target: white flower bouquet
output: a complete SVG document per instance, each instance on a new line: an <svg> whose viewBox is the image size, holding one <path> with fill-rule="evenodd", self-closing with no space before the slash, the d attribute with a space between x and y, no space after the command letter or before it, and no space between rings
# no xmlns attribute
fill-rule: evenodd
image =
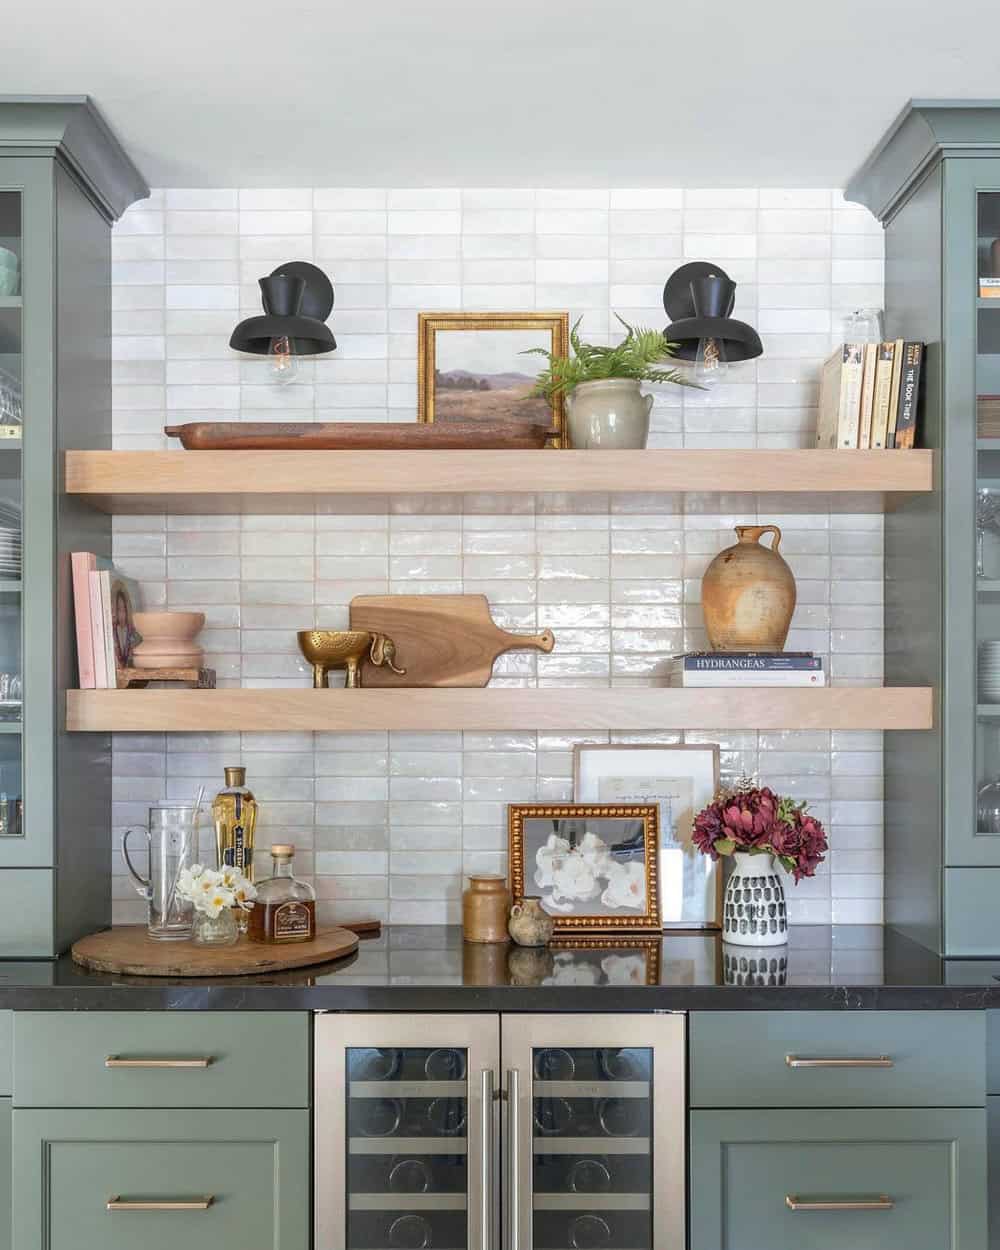
<svg viewBox="0 0 1000 1250"><path fill-rule="evenodd" d="M256 896L256 888L239 870L227 866L216 871L198 863L182 871L178 879L176 892L179 898L192 902L195 911L210 917L218 917L225 909L236 908L250 911Z"/></svg>

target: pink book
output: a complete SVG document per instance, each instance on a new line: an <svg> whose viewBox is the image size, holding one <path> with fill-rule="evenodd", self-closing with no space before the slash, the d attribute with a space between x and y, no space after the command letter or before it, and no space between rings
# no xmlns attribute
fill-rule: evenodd
<svg viewBox="0 0 1000 1250"><path fill-rule="evenodd" d="M110 689L106 657L106 647L103 611L101 597L100 576L96 570L91 570L88 574L90 611L95 672L95 686L99 689Z"/></svg>
<svg viewBox="0 0 1000 1250"><path fill-rule="evenodd" d="M96 556L89 552L72 552L71 557L72 578L78 661L79 689L94 689L96 684L95 671L94 642L91 613L89 573L96 568Z"/></svg>

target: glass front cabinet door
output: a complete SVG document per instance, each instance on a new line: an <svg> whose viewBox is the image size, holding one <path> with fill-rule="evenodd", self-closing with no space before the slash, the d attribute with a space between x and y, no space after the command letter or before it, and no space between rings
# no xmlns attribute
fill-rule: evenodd
<svg viewBox="0 0 1000 1250"><path fill-rule="evenodd" d="M325 1015L318 1019L316 1033L316 1250L500 1250L682 1250L684 1245L685 1128L684 1021L682 1016L537 1015L472 1016Z"/></svg>

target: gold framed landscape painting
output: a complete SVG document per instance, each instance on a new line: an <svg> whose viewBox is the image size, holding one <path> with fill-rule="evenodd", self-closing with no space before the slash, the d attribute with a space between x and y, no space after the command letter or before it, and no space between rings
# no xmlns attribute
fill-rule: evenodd
<svg viewBox="0 0 1000 1250"><path fill-rule="evenodd" d="M568 354L568 312L454 312L418 314L418 420L425 422L506 420L526 425L546 425L552 432L550 441L555 447L564 445L564 405L561 395L551 403L545 397L533 394L535 379L545 362L542 357L522 354L535 347L561 355Z"/></svg>
<svg viewBox="0 0 1000 1250"><path fill-rule="evenodd" d="M659 807L655 804L510 804L508 809L510 881L513 904L535 897L554 921L556 935L643 933L659 932L661 926L658 893Z"/></svg>

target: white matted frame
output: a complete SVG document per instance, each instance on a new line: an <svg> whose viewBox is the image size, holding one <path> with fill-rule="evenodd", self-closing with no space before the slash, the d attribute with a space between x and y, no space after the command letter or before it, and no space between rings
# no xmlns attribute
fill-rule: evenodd
<svg viewBox="0 0 1000 1250"><path fill-rule="evenodd" d="M715 744L581 744L574 748L574 800L579 803L658 803L660 808L660 855L659 888L662 922L664 930L720 929L722 914L722 866L697 850L691 839L694 816L712 800L719 787L719 746Z"/></svg>

